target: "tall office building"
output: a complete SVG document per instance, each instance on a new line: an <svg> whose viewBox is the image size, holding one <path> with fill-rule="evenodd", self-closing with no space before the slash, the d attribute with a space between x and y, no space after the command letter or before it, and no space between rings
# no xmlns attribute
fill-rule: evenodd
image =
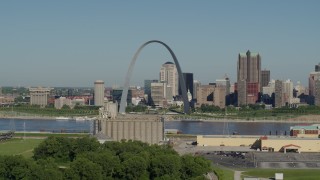
<svg viewBox="0 0 320 180"><path fill-rule="evenodd" d="M230 89L231 85L230 84L230 80L226 74L223 79L216 79L216 85L219 86L225 86L226 93L224 94L229 95L230 93Z"/></svg>
<svg viewBox="0 0 320 180"><path fill-rule="evenodd" d="M226 102L226 86L222 85L217 85L215 88L213 97L214 103L214 105L219 107L221 108L225 108Z"/></svg>
<svg viewBox="0 0 320 180"><path fill-rule="evenodd" d="M178 74L177 69L175 64L171 62L165 62L167 63L163 64L160 70L160 82L164 82L169 86L172 88L172 95L174 96L178 95L178 85L179 87Z"/></svg>
<svg viewBox="0 0 320 180"><path fill-rule="evenodd" d="M201 82L197 80L194 80L193 83L193 99L197 99L197 88L201 86Z"/></svg>
<svg viewBox="0 0 320 180"><path fill-rule="evenodd" d="M196 107L201 107L202 104L208 105L212 105L214 104L213 99L215 87L214 85L199 85L201 86L197 87L197 100Z"/></svg>
<svg viewBox="0 0 320 180"><path fill-rule="evenodd" d="M240 80L242 81L238 81L235 89L237 90L238 94L238 106L245 105L247 105L247 84L245 80Z"/></svg>
<svg viewBox="0 0 320 180"><path fill-rule="evenodd" d="M261 74L261 58L259 54L260 53L251 53L249 50L245 53L240 53L238 57L237 69L237 73L238 95L244 95L244 97L238 98L238 104L246 105L247 104L254 104L258 99L258 94L260 90ZM242 86L245 81L246 85L246 88L239 88L239 82Z"/></svg>
<svg viewBox="0 0 320 180"><path fill-rule="evenodd" d="M320 106L320 79L318 79L315 81L315 85L314 90L315 88L315 93L314 98L315 96L314 100L316 101L314 101L316 106Z"/></svg>
<svg viewBox="0 0 320 180"><path fill-rule="evenodd" d="M315 65L315 72L320 72L320 63L317 65Z"/></svg>
<svg viewBox="0 0 320 180"><path fill-rule="evenodd" d="M116 87L112 88L112 92L111 94L113 102L117 102L115 103L120 104L123 90L122 88L114 86ZM127 100L126 102L130 104L131 102L132 104L132 93L131 89L128 89Z"/></svg>
<svg viewBox="0 0 320 180"><path fill-rule="evenodd" d="M152 102L153 104L151 105L159 106L163 107L164 105L164 103L166 95L166 83L157 83L153 82L155 83L151 83L151 94Z"/></svg>
<svg viewBox="0 0 320 180"><path fill-rule="evenodd" d="M98 80L94 82L94 105L97 106L103 106L104 104L104 92L105 88L104 85L104 81L100 80Z"/></svg>
<svg viewBox="0 0 320 180"><path fill-rule="evenodd" d="M289 79L285 81L284 81L282 86L283 90L282 88L283 98L283 103L291 104L291 103L293 99L293 82Z"/></svg>
<svg viewBox="0 0 320 180"><path fill-rule="evenodd" d="M282 107L284 105L283 102L283 82L280 80L276 80L275 83L275 107L278 108Z"/></svg>
<svg viewBox="0 0 320 180"><path fill-rule="evenodd" d="M262 88L263 87L264 87L268 86L270 79L270 70L262 70L261 73L261 90Z"/></svg>
<svg viewBox="0 0 320 180"><path fill-rule="evenodd" d="M147 96L147 102L150 106L152 104L151 91L151 83L156 83L159 81L157 80L145 80L144 83L144 92Z"/></svg>
<svg viewBox="0 0 320 180"><path fill-rule="evenodd" d="M311 72L309 76L309 95L311 96L315 96L316 91L315 88L315 82L320 79L320 72Z"/></svg>
<svg viewBox="0 0 320 180"><path fill-rule="evenodd" d="M33 105L40 105L40 107L45 107L48 103L48 97L52 88L48 88L39 87L35 88L29 88L30 98L30 104Z"/></svg>
<svg viewBox="0 0 320 180"><path fill-rule="evenodd" d="M186 91L188 92L188 90L189 90L191 94L193 99L195 98L193 92L193 73L183 73L183 77L185 82ZM179 95L182 95L182 91L180 85L179 88ZM180 81L179 84L181 83Z"/></svg>

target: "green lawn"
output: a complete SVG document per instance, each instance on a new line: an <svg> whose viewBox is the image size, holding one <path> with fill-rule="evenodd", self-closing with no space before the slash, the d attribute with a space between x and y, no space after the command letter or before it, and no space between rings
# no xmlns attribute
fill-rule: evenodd
<svg viewBox="0 0 320 180"><path fill-rule="evenodd" d="M234 171L224 168L216 166L217 165L213 165L213 168L217 176L220 176L216 173L222 174L222 177L219 178L222 178L224 180L233 180L234 178Z"/></svg>
<svg viewBox="0 0 320 180"><path fill-rule="evenodd" d="M21 155L27 158L31 158L33 155L33 149L39 145L43 140L44 139L10 139L12 140L2 141L0 143L0 155Z"/></svg>
<svg viewBox="0 0 320 180"><path fill-rule="evenodd" d="M320 178L320 170L310 169L254 169L242 173L243 177L255 177L270 178L274 178L275 173L283 173L284 175L284 179L287 180L302 180L300 179L307 180L319 180Z"/></svg>

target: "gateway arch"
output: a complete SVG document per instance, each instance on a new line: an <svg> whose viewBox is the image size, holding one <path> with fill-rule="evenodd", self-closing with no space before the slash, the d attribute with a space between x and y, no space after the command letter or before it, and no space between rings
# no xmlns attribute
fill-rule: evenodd
<svg viewBox="0 0 320 180"><path fill-rule="evenodd" d="M178 61L174 53L170 48L170 47L163 42L158 40L152 40L147 42L146 42L142 45L139 48L132 59L127 73L126 76L124 87L122 94L119 113L125 113L126 103L129 85L130 83L130 79L132 75L134 66L137 59L142 49L149 44L153 43L157 43L163 45L170 53L173 59L177 69L179 77L179 84L182 92L182 96L184 104L184 113L188 114L189 112L189 105L185 83L181 69Z"/></svg>

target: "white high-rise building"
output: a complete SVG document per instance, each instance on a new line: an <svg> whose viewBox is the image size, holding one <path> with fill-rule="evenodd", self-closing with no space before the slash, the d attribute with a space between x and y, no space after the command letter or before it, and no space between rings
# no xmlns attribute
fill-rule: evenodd
<svg viewBox="0 0 320 180"><path fill-rule="evenodd" d="M104 85L104 81L100 80L98 80L94 82L94 105L97 106L103 106L104 104L104 92L105 88Z"/></svg>
<svg viewBox="0 0 320 180"><path fill-rule="evenodd" d="M291 103L293 99L293 82L289 79L283 82L283 98L285 103L287 103L291 104Z"/></svg>
<svg viewBox="0 0 320 180"><path fill-rule="evenodd" d="M193 83L193 98L196 99L197 99L197 87L198 89L201 85L201 82L197 80L194 80Z"/></svg>
<svg viewBox="0 0 320 180"><path fill-rule="evenodd" d="M167 63L163 64L160 70L160 82L165 82L168 86L172 88L172 96L174 96L178 95L178 89L179 83L178 72L175 64L171 62L165 62Z"/></svg>

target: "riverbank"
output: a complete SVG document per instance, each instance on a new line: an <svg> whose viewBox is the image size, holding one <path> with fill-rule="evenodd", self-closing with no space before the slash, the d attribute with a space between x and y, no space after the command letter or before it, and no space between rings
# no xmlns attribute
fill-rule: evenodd
<svg viewBox="0 0 320 180"><path fill-rule="evenodd" d="M239 118L233 119L213 118L208 118L204 119L198 118L200 119L182 118L176 119L175 120L174 115L165 115L165 121L169 122L170 121L179 121L194 122L238 122L251 123L249 122L256 123L304 123L309 124L313 123L314 124L319 123L320 125L320 115L305 115L293 118L285 119L237 119ZM35 115L29 116L11 116L0 114L0 119L5 119L24 120L28 119L37 120L61 120L58 118L62 116L60 116L54 117L56 116L39 116ZM70 119L74 119L77 117L70 117ZM137 114L136 116L142 116Z"/></svg>
<svg viewBox="0 0 320 180"><path fill-rule="evenodd" d="M244 119L169 119L165 121L176 121L181 122L179 121L192 122L237 122L242 123L240 122L247 123L285 123L304 123L308 124L312 123L317 124L315 123L320 123L320 118L319 120L307 119L285 119L281 120L275 119L256 119L258 120L252 119L248 120Z"/></svg>
<svg viewBox="0 0 320 180"><path fill-rule="evenodd" d="M85 120L95 118L96 116L64 116L43 116L33 115L27 116L29 115L19 116L12 116L4 115L0 114L0 119L6 119L23 120L29 119L36 120L77 120L77 118L81 118L79 119L81 120ZM84 118L84 119L80 119L82 118Z"/></svg>
<svg viewBox="0 0 320 180"><path fill-rule="evenodd" d="M57 117L47 116L1 116L0 114L0 119L7 119L22 120L28 119L39 120L57 120Z"/></svg>
<svg viewBox="0 0 320 180"><path fill-rule="evenodd" d="M181 121L208 122L243 122L247 123L251 122L258 123L309 123L307 124L312 123L314 124L319 123L320 125L320 115L302 115L300 116L284 118L269 118L271 117L265 118L244 118L234 117L234 119L230 118L232 117L224 118L204 117L196 117L194 118L189 116L183 117L179 117L179 118L172 116L165 116L167 121Z"/></svg>

